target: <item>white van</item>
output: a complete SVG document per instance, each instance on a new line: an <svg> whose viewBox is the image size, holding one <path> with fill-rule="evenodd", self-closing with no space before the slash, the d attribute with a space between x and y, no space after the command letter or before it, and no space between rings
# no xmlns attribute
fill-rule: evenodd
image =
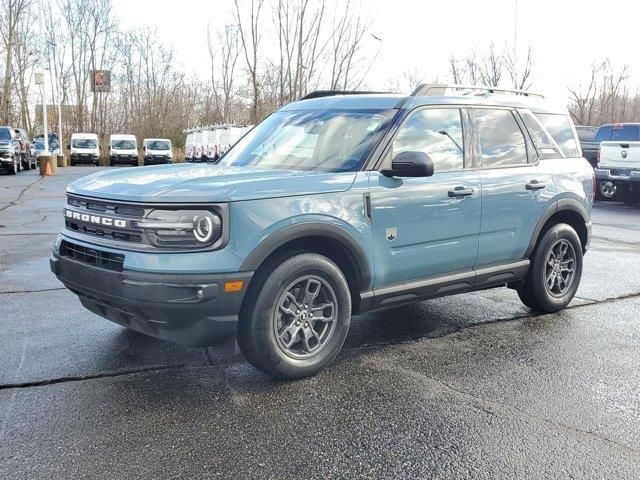
<svg viewBox="0 0 640 480"><path fill-rule="evenodd" d="M138 156L137 141L135 135L125 134L111 134L109 142L109 153L110 165L112 166L116 164L129 164L134 166L138 166Z"/></svg>
<svg viewBox="0 0 640 480"><path fill-rule="evenodd" d="M70 151L70 165L73 166L79 163L89 163L97 165L99 164L99 144L97 134L93 133L72 133L70 143L67 147Z"/></svg>
<svg viewBox="0 0 640 480"><path fill-rule="evenodd" d="M172 145L170 139L152 138L145 138L143 142L144 161L144 165L163 164L172 163L173 159Z"/></svg>

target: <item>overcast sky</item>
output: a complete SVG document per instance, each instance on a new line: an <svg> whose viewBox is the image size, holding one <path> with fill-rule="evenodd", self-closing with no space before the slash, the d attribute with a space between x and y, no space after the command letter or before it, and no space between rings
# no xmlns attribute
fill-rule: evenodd
<svg viewBox="0 0 640 480"><path fill-rule="evenodd" d="M384 89L388 79L405 71L418 70L427 80L448 74L448 61L451 55L464 56L474 50L482 54L492 41L498 48L513 48L516 0L421 0L362 0L365 12L372 20L371 32L381 39L381 43L370 37L367 41L370 50L380 51L368 77L368 87ZM519 55L524 57L528 46L532 45L534 58L534 89L559 98L567 97L566 87L588 79L591 64L609 56L616 67L628 63L634 84L640 72L639 37L636 18L640 10L640 2L629 0L598 1L584 0L518 0L518 37ZM209 69L206 42L206 31L208 23L216 30L231 21L233 0L184 0L168 2L155 0L112 0L122 27L134 28L144 25L156 27L161 39L173 46L180 69L205 77ZM329 0L338 8L339 0Z"/></svg>

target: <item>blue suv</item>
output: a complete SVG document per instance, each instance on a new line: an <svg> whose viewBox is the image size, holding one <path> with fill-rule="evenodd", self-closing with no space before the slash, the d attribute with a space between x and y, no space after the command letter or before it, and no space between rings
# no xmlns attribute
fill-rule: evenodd
<svg viewBox="0 0 640 480"><path fill-rule="evenodd" d="M567 306L577 290L591 231L590 213L594 190L593 169L581 155L578 138L567 110L536 94L479 87L421 85L409 96L390 94L350 94L322 91L280 108L248 133L215 164L182 164L102 171L73 182L68 186L64 229L56 241L50 269L94 313L142 333L185 344L233 346L236 341L249 362L272 376L290 378L312 375L333 360L341 349L353 314L436 297L501 286L513 288L527 307L542 312L555 312Z"/></svg>

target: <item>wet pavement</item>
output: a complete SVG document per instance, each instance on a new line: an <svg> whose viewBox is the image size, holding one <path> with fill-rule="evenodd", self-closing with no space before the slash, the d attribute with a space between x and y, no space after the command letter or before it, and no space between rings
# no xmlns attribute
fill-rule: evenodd
<svg viewBox="0 0 640 480"><path fill-rule="evenodd" d="M209 349L181 347L133 333L85 311L73 294L62 288L47 267L52 243L61 227L65 184L97 168L66 167L56 177L40 178L34 171L0 178L0 478L195 478L589 478L637 478L640 465L640 206L598 203L593 212L594 234L577 297L566 311L538 317L522 306L513 290L497 289L445 298L355 317L343 352L333 364L316 377L296 382L276 382L251 368L239 353L233 358L219 361Z"/></svg>

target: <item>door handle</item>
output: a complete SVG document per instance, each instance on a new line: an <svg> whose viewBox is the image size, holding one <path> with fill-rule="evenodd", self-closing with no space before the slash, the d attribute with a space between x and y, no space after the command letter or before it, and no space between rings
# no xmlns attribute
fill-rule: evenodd
<svg viewBox="0 0 640 480"><path fill-rule="evenodd" d="M526 189L532 191L546 188L547 184L543 182L539 182L538 180L533 180L526 184Z"/></svg>
<svg viewBox="0 0 640 480"><path fill-rule="evenodd" d="M460 197L469 196L473 195L474 191L472 188L467 188L460 186L453 188L453 190L448 190L448 196L451 197Z"/></svg>

